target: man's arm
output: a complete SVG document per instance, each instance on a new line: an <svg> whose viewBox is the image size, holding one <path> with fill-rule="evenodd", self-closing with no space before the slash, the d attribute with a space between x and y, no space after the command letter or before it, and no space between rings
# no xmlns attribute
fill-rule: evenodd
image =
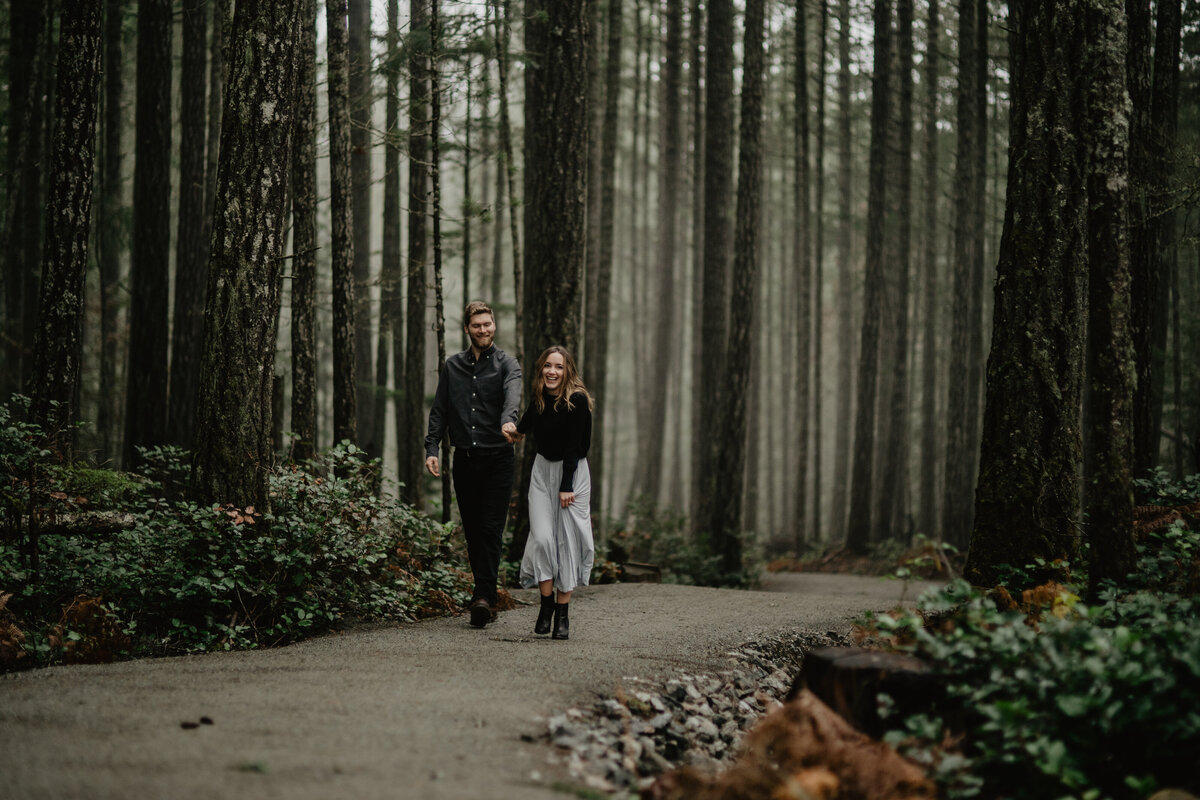
<svg viewBox="0 0 1200 800"><path fill-rule="evenodd" d="M520 365L515 358L508 356L506 360L506 370L503 381L504 400L500 418L502 426L506 423L517 423L522 389L522 373Z"/></svg>

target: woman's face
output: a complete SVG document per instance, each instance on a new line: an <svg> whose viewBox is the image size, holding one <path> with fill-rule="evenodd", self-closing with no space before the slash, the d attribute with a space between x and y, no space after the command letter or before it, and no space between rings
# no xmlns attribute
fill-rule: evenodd
<svg viewBox="0 0 1200 800"><path fill-rule="evenodd" d="M544 387L555 392L560 386L565 374L565 363L563 355L557 352L551 352L542 366L542 376Z"/></svg>

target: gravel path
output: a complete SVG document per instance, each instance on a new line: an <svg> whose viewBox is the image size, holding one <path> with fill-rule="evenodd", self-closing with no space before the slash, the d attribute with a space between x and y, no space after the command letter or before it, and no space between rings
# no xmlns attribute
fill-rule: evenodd
<svg viewBox="0 0 1200 800"><path fill-rule="evenodd" d="M54 668L0 677L0 795L17 800L28 798L285 798L295 800L342 798L562 798L568 775L543 739L548 719L568 708L606 698L633 679L662 680L679 673L714 671L729 666L729 649L784 631L846 632L857 614L912 601L919 587L885 579L839 575L771 575L764 591L748 592L668 585L620 584L584 588L573 599L571 641L560 642L532 635L534 591L516 591L513 596L528 603L480 632L460 616L405 625L365 626L275 650Z"/></svg>

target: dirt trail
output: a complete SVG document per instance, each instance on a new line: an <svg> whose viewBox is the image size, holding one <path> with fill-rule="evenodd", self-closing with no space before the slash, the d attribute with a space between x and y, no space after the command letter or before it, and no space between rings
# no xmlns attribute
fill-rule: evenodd
<svg viewBox="0 0 1200 800"><path fill-rule="evenodd" d="M362 627L275 650L63 667L0 677L0 796L13 799L134 798L286 798L292 800L347 798L559 798L569 796L553 787L563 776L550 762L546 743L522 740L543 733L548 716L610 694L630 676L651 678L726 667L728 650L763 635L790 629L845 632L857 614L912 601L918 588L879 578L796 574L771 576L764 591L748 592L667 585L623 584L584 588L573 599L571 641L560 642L532 635L535 605L505 613L483 631L471 628L463 616L413 624ZM189 730L180 726L204 717L213 721ZM517 591L514 597L533 603L533 591Z"/></svg>

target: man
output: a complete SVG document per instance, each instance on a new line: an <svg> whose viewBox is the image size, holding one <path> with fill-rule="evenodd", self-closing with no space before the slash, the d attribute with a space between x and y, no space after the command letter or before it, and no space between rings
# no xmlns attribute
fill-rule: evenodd
<svg viewBox="0 0 1200 800"><path fill-rule="evenodd" d="M449 432L450 443L454 447L453 480L474 579L474 590L469 609L471 626L482 628L494 618L502 543L514 476L514 453L511 441L515 437L521 391L522 370L516 360L494 345L496 326L493 310L484 302L474 301L465 306L464 327L471 343L468 349L449 358L441 372L429 419L425 441L426 469L436 477L440 476L438 449L444 430Z"/></svg>

